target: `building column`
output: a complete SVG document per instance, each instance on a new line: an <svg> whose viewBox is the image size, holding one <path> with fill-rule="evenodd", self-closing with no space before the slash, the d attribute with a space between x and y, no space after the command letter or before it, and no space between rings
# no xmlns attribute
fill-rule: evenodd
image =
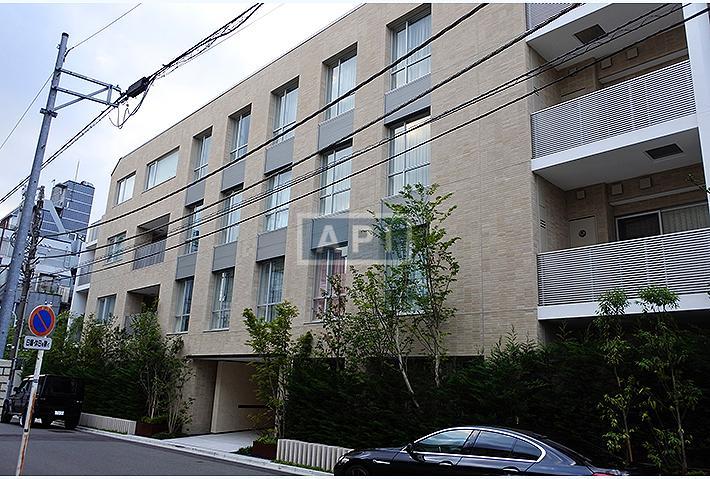
<svg viewBox="0 0 710 479"><path fill-rule="evenodd" d="M710 17L708 12L685 22L685 29L693 81L701 153L706 184L710 184ZM685 19L708 7L707 3L693 3L683 8ZM710 194L708 194L708 201L710 206Z"/></svg>

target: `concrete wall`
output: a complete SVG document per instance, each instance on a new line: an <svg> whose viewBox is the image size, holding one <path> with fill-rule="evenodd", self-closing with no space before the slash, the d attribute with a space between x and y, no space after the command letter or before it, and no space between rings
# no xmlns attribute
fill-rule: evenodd
<svg viewBox="0 0 710 479"><path fill-rule="evenodd" d="M0 359L0 400L4 399L8 386L10 369L11 365L11 361L4 359ZM20 377L20 373L16 371L15 380L15 386L19 385Z"/></svg>
<svg viewBox="0 0 710 479"><path fill-rule="evenodd" d="M247 363L241 362L219 361L217 367L211 425L210 432L214 433L223 432L254 429L257 424L252 416L264 412L264 408L254 407L262 405L257 398L254 386L251 381L251 377L254 373L254 368Z"/></svg>

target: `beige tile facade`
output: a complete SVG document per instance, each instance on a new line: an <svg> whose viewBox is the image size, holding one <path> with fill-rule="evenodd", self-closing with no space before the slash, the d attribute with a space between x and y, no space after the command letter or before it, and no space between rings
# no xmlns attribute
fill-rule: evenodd
<svg viewBox="0 0 710 479"><path fill-rule="evenodd" d="M530 113L601 87L600 76L621 75L645 61L684 54L684 32L678 28L652 44L640 46L636 58L614 58L608 69L592 68L431 143L430 180L441 185L441 192L451 192L458 207L448 225L450 233L461 237L456 253L462 269L451 301L458 311L449 326L448 353L456 355L481 355L514 328L519 338L544 339L545 334L538 322L537 252L569 248L569 220L595 216L598 242L615 241L614 217L632 212L703 200L699 191L642 199L647 194L672 191L686 186L688 172L702 178L701 165L651 175L651 189L639 190L639 178L620 178L624 193L613 197L610 184L587 185L581 199L577 190L567 191L532 173ZM134 197L119 206L109 201L104 220L141 206L140 212L102 227L98 245L117 233L136 234L140 225L169 214L171 221L186 214L184 192L148 208L143 206L191 182L198 135L211 130L212 138L208 172L228 163L232 132L231 116L248 108L251 113L249 150L271 138L274 112L273 90L296 81L299 88L297 114L298 121L325 104L327 72L324 61L357 45L357 82L362 82L390 62L391 33L387 26L423 8L413 4L365 4L119 160L111 179L110 199L115 198L116 181L136 171ZM192 432L225 430L241 421L233 411L219 410L226 399L220 391L237 386L218 379L231 371L244 377L243 365L226 365L218 360L248 355L247 334L240 314L246 308L256 308L259 287L258 238L264 231L264 199L241 208L241 218L259 216L240 224L229 329L211 332L210 325L215 279L212 270L214 247L219 244L219 233L199 239L188 332L183 334L187 355L194 358L195 375L187 391L194 398ZM525 30L524 4L492 4L434 43L431 50L431 82L432 86ZM99 297L116 294L115 316L120 320L141 306L127 292L159 286L158 313L164 330L173 332L179 295L175 275L184 235L168 237L164 262L134 271L130 264L92 273L87 313L93 313ZM430 95L432 117L545 62L526 42L521 42ZM302 314L294 323L294 335L319 327L312 323L315 271L314 264L300 260L301 238L306 232L300 219L317 215L318 195L310 195L289 205L283 297L296 305ZM431 124L431 136L435 135L564 75L565 71L551 71ZM351 179L350 212L357 215L380 210L382 199L388 196L386 162ZM384 113L384 96L390 89L389 73L364 86L355 96L354 128ZM146 165L176 148L180 152L177 176L144 192ZM244 200L264 192L264 148L246 158ZM293 161L304 159L317 150L319 116L295 131ZM434 34L475 6L468 4L435 4L430 7ZM355 152L388 136L388 127L381 121L352 138ZM352 160L353 172L372 165L389 155L388 147L383 145ZM204 205L221 201L221 172L206 179ZM320 185L317 177L291 187L291 199L307 194ZM318 155L293 167L293 178L314 171L321 163ZM200 227L202 235L223 226L217 218ZM205 209L203 216L219 210L220 205ZM642 198L616 206L618 199ZM184 224L180 222L169 226L171 233ZM121 261L131 261L134 253L128 253Z"/></svg>

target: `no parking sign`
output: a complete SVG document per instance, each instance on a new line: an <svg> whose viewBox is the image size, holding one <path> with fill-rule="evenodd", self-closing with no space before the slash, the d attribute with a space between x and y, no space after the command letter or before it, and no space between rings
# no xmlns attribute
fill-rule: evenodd
<svg viewBox="0 0 710 479"><path fill-rule="evenodd" d="M40 337L48 336L54 330L56 323L56 319L52 306L42 305L34 308L30 314L28 324L28 326L33 335Z"/></svg>

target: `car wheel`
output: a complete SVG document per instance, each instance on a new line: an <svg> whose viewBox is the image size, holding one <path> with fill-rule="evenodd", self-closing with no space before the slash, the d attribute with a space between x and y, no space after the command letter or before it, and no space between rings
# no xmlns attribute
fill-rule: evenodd
<svg viewBox="0 0 710 479"><path fill-rule="evenodd" d="M3 423L10 423L11 421L12 415L9 411L9 405L6 401L3 405L2 413L0 416L0 422Z"/></svg>
<svg viewBox="0 0 710 479"><path fill-rule="evenodd" d="M73 416L69 416L64 418L64 428L68 430L72 430L76 428L79 422L79 417Z"/></svg>
<svg viewBox="0 0 710 479"><path fill-rule="evenodd" d="M346 475L355 476L365 476L370 475L368 470L363 466L359 465L355 465L350 467L346 470Z"/></svg>
<svg viewBox="0 0 710 479"><path fill-rule="evenodd" d="M48 428L51 424L53 421L53 417L51 416L45 416L40 418L42 428L43 427Z"/></svg>

